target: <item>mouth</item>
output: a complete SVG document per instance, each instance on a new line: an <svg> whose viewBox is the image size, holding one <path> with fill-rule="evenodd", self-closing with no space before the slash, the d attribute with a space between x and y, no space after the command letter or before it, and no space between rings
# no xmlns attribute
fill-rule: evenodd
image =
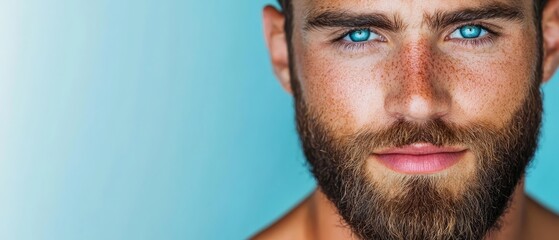
<svg viewBox="0 0 559 240"><path fill-rule="evenodd" d="M390 169L396 172L406 174L431 174L443 171L451 167L461 160L467 150L466 148L458 147L437 146L427 143L417 143L396 148L391 148L373 152L372 156L379 162Z"/></svg>

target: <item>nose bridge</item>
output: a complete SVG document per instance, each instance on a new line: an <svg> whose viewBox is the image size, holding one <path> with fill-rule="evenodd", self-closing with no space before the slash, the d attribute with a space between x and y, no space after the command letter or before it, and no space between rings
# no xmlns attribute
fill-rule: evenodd
<svg viewBox="0 0 559 240"><path fill-rule="evenodd" d="M389 112L399 118L404 118L409 120L424 121L440 117L446 114L448 110L448 98L436 81L437 75L435 66L436 62L436 55L433 50L431 43L422 39L414 41L410 41L404 44L397 53L398 57L396 57L399 65L395 87L387 98L386 107Z"/></svg>
<svg viewBox="0 0 559 240"><path fill-rule="evenodd" d="M431 79L433 63L433 54L430 45L425 41L419 40L419 41L406 44L403 47L400 54L401 64L401 72L402 74L400 83L405 93L411 97L413 95L424 95L428 97L433 94L431 87L432 83Z"/></svg>

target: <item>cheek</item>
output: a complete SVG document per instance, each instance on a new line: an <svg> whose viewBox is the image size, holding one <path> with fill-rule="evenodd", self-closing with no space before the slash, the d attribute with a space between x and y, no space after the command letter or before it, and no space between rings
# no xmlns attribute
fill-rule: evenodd
<svg viewBox="0 0 559 240"><path fill-rule="evenodd" d="M461 119L467 122L487 122L499 126L510 120L511 116L524 100L531 84L534 67L532 63L531 59L535 59L535 51L524 43L518 43L510 42L510 47L506 48L508 51L497 51L487 56L473 57L461 61L453 60L456 64L446 69L453 69L452 73L448 73L451 89L451 94L455 107L453 115L458 123ZM516 45L524 47L514 47Z"/></svg>
<svg viewBox="0 0 559 240"><path fill-rule="evenodd" d="M376 79L383 79L383 71L379 71L382 67L372 58L343 58L334 54L329 54L325 51L310 48L302 51L298 60L299 68L298 75L303 91L303 96L309 106L329 128L340 134L348 134L353 133L364 125L380 121L383 103L382 83Z"/></svg>

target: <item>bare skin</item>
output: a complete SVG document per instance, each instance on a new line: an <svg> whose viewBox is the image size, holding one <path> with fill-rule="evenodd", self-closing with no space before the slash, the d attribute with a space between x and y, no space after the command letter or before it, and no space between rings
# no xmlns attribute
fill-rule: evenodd
<svg viewBox="0 0 559 240"><path fill-rule="evenodd" d="M425 122L436 118L461 125L476 122L482 122L500 128L512 118L513 111L518 108L533 80L532 75L538 55L532 0L517 1L503 0L435 0L431 1L385 0L292 0L293 9L291 46L293 63L289 62L288 46L284 29L285 16L273 7L264 8L264 28L271 59L276 75L285 91L292 93L290 70L294 70L304 98L309 106L320 113L320 121L339 137L350 134L366 126L382 129L399 119L416 122ZM331 202L318 189L284 217L267 229L257 235L252 239L357 239L344 224ZM488 233L485 239L559 239L559 217L544 208L525 194L523 182L517 187L510 206L501 219L503 224L500 231ZM502 16L474 19L474 24L481 23L498 33L481 37L475 41L458 38L455 30L465 23L449 24L433 21L438 16L470 9L486 9L490 6L507 6L522 13L513 17ZM542 85L549 80L559 64L559 0L550 0L545 7L542 20L544 49ZM349 41L343 34L352 29L323 21L311 21L327 11L350 18L360 15L382 15L390 24L374 27L373 39L357 44ZM445 170L443 177L448 177L444 187L456 194L461 194L461 187L472 174L476 160L470 154L455 167ZM387 182L398 174L370 160L368 168L375 183Z"/></svg>
<svg viewBox="0 0 559 240"><path fill-rule="evenodd" d="M265 230L252 238L254 240L264 240L268 239L281 240L309 240L318 239L323 240L358 239L348 228L344 226L342 221L335 209L318 188L308 197L286 215ZM542 206L524 193L523 186L519 186L513 200L512 206L502 219L505 223L499 232L495 232L487 236L486 240L530 240L534 239L541 240L556 240L559 235L559 217Z"/></svg>

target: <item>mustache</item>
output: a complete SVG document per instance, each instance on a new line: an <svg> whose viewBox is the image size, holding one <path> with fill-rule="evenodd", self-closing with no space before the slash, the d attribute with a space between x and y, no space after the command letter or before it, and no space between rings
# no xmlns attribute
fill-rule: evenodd
<svg viewBox="0 0 559 240"><path fill-rule="evenodd" d="M394 123L387 128L380 130L373 130L366 128L349 137L350 144L348 145L352 150L371 151L374 149L389 147L400 147L417 143L428 143L437 146L446 146L459 144L470 146L490 145L489 139L493 143L496 137L502 136L498 128L485 123L471 123L467 125L459 125L454 123L446 122L440 119L437 119L422 123L412 122L401 120ZM483 146L484 149L490 146Z"/></svg>

